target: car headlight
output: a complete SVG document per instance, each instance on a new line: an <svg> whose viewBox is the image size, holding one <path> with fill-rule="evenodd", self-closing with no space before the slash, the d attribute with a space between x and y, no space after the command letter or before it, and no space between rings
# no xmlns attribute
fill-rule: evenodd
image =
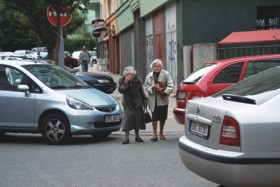
<svg viewBox="0 0 280 187"><path fill-rule="evenodd" d="M71 108L79 110L93 110L93 107L81 101L74 98L68 96L66 99L67 101L67 103Z"/></svg>
<svg viewBox="0 0 280 187"><path fill-rule="evenodd" d="M103 79L98 79L97 81L100 83L109 83L109 80Z"/></svg>

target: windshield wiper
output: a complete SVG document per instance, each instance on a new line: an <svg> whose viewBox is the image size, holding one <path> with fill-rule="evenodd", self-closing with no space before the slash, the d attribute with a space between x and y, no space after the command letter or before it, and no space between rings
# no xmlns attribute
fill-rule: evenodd
<svg viewBox="0 0 280 187"><path fill-rule="evenodd" d="M246 97L237 95L229 94L222 94L222 98L225 100L227 100L231 101L244 103L249 104L256 104L256 101L253 99Z"/></svg>

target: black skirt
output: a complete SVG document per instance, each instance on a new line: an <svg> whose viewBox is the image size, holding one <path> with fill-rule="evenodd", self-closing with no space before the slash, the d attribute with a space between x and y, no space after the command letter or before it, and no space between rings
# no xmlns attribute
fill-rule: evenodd
<svg viewBox="0 0 280 187"><path fill-rule="evenodd" d="M154 112L152 112L152 121L156 121L165 120L167 119L168 107L168 105L165 105L161 106L156 106Z"/></svg>

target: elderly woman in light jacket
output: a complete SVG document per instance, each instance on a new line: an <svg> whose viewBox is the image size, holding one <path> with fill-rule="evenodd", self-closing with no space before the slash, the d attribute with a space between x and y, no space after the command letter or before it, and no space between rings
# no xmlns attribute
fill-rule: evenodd
<svg viewBox="0 0 280 187"><path fill-rule="evenodd" d="M165 137L163 133L165 122L167 118L169 100L168 96L172 93L174 86L173 81L171 77L167 71L163 69L163 64L161 60L159 59L155 59L151 64L151 66L150 66L153 71L148 74L145 79L144 86L144 87L148 93L148 106L152 114L153 137L150 140L154 142L158 140L157 131L157 121L161 122L160 123L160 126L159 137L161 140L165 140Z"/></svg>

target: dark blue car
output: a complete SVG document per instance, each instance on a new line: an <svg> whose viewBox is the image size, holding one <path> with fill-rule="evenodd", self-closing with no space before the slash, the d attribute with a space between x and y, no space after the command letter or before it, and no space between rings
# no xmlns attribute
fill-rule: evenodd
<svg viewBox="0 0 280 187"><path fill-rule="evenodd" d="M90 72L76 72L75 75L91 86L105 93L110 94L114 92L116 90L117 84L113 79L111 76L107 75Z"/></svg>

